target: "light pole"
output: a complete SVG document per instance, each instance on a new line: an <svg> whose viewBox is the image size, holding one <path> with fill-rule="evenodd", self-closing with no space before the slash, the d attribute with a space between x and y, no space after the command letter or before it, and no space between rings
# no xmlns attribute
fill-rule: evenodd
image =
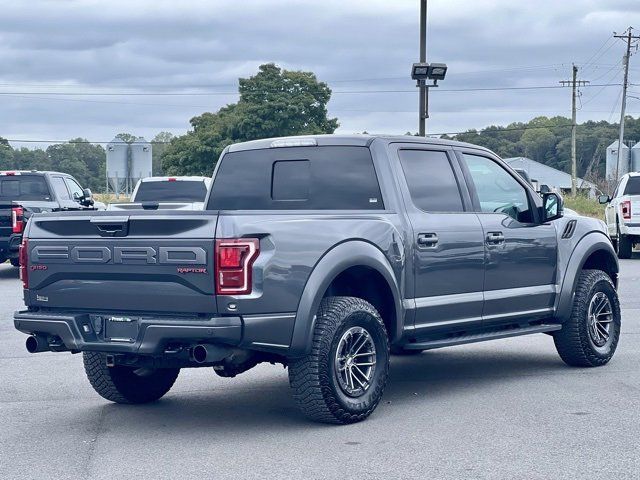
<svg viewBox="0 0 640 480"><path fill-rule="evenodd" d="M412 67L411 78L417 81L417 86L419 89L419 127L418 131L420 136L426 136L426 119L429 118L429 88L438 86L436 81L444 79L447 71L447 64L438 63L428 64L426 61L426 41L427 19L427 0L420 0L420 59L419 63L414 63ZM431 80L434 82L427 85L427 80Z"/></svg>

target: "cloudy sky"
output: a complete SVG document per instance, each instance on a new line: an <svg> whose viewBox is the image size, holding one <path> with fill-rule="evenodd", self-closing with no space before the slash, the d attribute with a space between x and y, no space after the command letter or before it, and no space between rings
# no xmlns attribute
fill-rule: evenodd
<svg viewBox="0 0 640 480"><path fill-rule="evenodd" d="M122 130L150 138L162 130L183 134L191 117L237 100L237 78L254 74L259 64L272 61L285 68L312 70L334 90L328 110L341 121L339 132L373 132L400 133L417 130L415 85L409 78L410 66L418 57L418 0L152 0L96 0L20 1L0 0L0 136L14 140L62 140L80 136L98 142L109 140ZM538 115L570 115L570 89L521 87L556 87L559 80L570 78L572 61L580 67L579 77L593 83L582 89L580 119L618 120L620 87L599 85L621 84L624 42L612 38L613 31L623 32L630 24L640 29L640 2L636 0L429 0L428 61L448 63L448 77L432 94L429 133L453 132L529 119ZM631 59L631 94L640 97L640 52ZM640 116L640 99L629 98L627 113ZM12 145L27 145L13 140Z"/></svg>

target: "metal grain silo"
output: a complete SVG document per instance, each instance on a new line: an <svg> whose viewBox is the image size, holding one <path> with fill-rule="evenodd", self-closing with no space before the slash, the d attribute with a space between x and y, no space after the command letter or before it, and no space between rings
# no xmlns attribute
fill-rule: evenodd
<svg viewBox="0 0 640 480"><path fill-rule="evenodd" d="M139 179L152 176L152 145L142 137L138 137L134 142L130 144L131 150L131 168L130 172L131 176L131 184L135 186L136 183Z"/></svg>
<svg viewBox="0 0 640 480"><path fill-rule="evenodd" d="M630 171L635 172L640 172L640 143L636 143L631 149L631 167Z"/></svg>
<svg viewBox="0 0 640 480"><path fill-rule="evenodd" d="M620 159L619 167L618 168L618 146L619 142L616 140L606 148L606 180L616 180L616 169L619 168L618 178L619 177L629 172L630 164L630 150L628 146L623 143L622 148L622 153Z"/></svg>
<svg viewBox="0 0 640 480"><path fill-rule="evenodd" d="M127 188L127 179L129 175L129 170L128 166L129 160L129 146L123 139L115 138L107 144L106 155L106 173L108 184L117 196Z"/></svg>

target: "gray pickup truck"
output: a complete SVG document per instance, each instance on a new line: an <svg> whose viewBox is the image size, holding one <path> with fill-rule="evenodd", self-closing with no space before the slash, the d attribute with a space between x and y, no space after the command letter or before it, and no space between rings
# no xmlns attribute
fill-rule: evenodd
<svg viewBox="0 0 640 480"><path fill-rule="evenodd" d="M26 310L14 313L15 328L29 335L26 345L29 352L56 351L82 352L88 380L100 395L117 403L142 403L157 400L170 390L181 368L210 366L219 376L232 377L264 361L287 365L293 394L305 414L318 422L349 423L363 420L378 406L387 381L390 354L412 355L424 350L535 333L551 334L561 358L571 366L592 367L606 364L614 354L620 334L620 308L616 290L619 265L602 221L583 217L563 218L561 197L553 193L539 195L494 153L473 145L433 139L358 135L296 137L255 141L229 146L219 158L204 211L63 212L34 215L28 223L21 251Z"/></svg>
<svg viewBox="0 0 640 480"><path fill-rule="evenodd" d="M24 226L32 213L65 210L95 209L91 191L87 189L82 189L77 181L71 176L65 173L46 171L0 171L0 264L9 260L13 266L19 267L18 254Z"/></svg>

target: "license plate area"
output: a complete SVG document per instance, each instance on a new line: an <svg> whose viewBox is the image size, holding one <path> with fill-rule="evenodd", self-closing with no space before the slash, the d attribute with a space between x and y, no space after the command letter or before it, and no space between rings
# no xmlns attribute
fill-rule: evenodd
<svg viewBox="0 0 640 480"><path fill-rule="evenodd" d="M121 316L109 316L105 318L105 331L104 336L106 341L124 343L134 343L137 339L139 327L139 320L137 317Z"/></svg>

